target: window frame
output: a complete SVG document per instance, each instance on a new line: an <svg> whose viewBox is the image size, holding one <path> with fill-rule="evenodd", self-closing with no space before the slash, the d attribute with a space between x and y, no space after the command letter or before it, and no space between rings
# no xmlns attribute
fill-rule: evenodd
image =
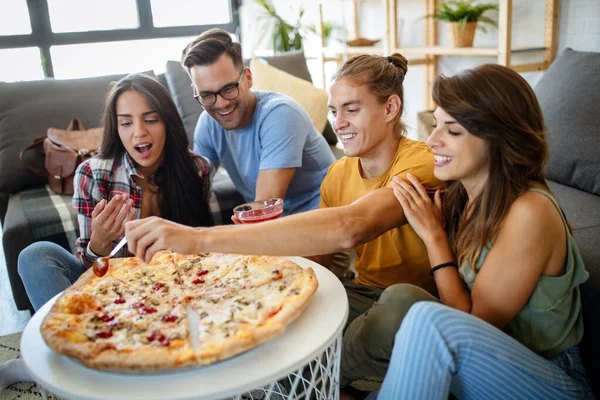
<svg viewBox="0 0 600 400"><path fill-rule="evenodd" d="M54 78L54 70L50 50L50 46L77 44L86 44L108 42L195 36L209 29L216 28L221 28L229 32L236 33L241 42L240 31L239 10L242 0L229 0L231 13L231 22L226 24L161 27L154 27L150 0L136 0L139 23L140 27L133 29L120 29L104 31L71 32L65 33L55 33L51 31L50 17L47 0L27 0L32 33L24 35L18 35L0 36L0 49L12 49L26 47L39 47L42 60L42 66L45 78Z"/></svg>

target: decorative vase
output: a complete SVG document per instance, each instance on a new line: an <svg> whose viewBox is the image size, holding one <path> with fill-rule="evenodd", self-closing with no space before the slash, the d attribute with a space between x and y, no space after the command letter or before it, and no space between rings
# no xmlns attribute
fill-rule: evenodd
<svg viewBox="0 0 600 400"><path fill-rule="evenodd" d="M477 22L468 22L465 24L464 29L461 28L461 24L458 22L452 22L448 24L450 33L452 47L470 47L472 46L476 28L477 26Z"/></svg>

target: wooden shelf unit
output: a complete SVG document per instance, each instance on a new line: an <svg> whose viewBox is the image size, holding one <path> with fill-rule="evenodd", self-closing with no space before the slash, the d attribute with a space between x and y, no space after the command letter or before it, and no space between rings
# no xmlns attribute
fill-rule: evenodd
<svg viewBox="0 0 600 400"><path fill-rule="evenodd" d="M499 0L498 31L498 45L494 47L468 47L460 48L439 46L438 21L432 18L425 18L424 46L414 47L403 47L398 44L397 33L397 9L403 0L371 0L381 1L385 15L385 35L382 47L354 47L346 46L345 51L329 52L325 45L325 38L323 34L323 18L321 5L319 5L319 16L320 22L317 26L317 32L322 37L320 56L323 80L323 87L325 87L325 70L324 63L330 61L340 63L352 55L366 53L388 55L397 52L407 56L410 65L423 65L426 70L426 109L431 110L434 106L430 94L432 81L439 74L438 62L439 56L485 56L496 57L497 63L511 68L518 72L539 71L546 70L552 62L556 56L557 40L557 17L558 0L545 0L544 46L538 47L526 47L512 48L512 20L513 0ZM513 64L511 58L514 53L544 52L544 59L540 62L521 64ZM367 0L352 0L353 24L352 34L356 37L359 33L359 22L358 13L359 3ZM435 13L438 0L422 0L425 6L424 15L431 15ZM419 58L409 58L415 55Z"/></svg>
<svg viewBox="0 0 600 400"><path fill-rule="evenodd" d="M390 47L388 41L391 36L389 31L387 17L385 29L380 40L382 46L350 46L345 44L343 49L331 49L326 46L326 38L324 37L322 4L318 4L319 22L316 26L316 32L321 38L321 47L318 57L320 61L322 72L322 88L326 87L325 69L324 62L337 62L338 65L350 57L361 54L371 54L388 55ZM387 14L388 0L352 0L347 3L351 4L352 23L350 35L354 38L359 37L359 12L360 4L369 2L374 3L381 3L384 13Z"/></svg>
<svg viewBox="0 0 600 400"><path fill-rule="evenodd" d="M389 53L398 52L404 55L422 55L421 59L409 60L409 65L424 65L426 69L426 109L430 110L434 108L433 101L430 96L432 80L438 75L438 56L492 56L497 58L497 63L511 68L518 72L539 71L547 69L556 56L557 38L557 14L558 0L545 0L544 47L530 47L512 48L512 18L513 0L499 0L498 33L498 47L471 47L463 48L443 47L439 45L438 25L437 20L430 18L425 19L424 47L400 47L397 38L397 5L403 0L386 0L386 6ZM519 64L511 64L512 53L534 52L544 51L544 61L535 63ZM436 0L423 0L425 4L425 15L434 15L437 4Z"/></svg>

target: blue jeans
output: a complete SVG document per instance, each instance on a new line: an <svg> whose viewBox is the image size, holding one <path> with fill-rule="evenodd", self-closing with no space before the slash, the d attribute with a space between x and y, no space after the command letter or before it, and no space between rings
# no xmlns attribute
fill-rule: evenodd
<svg viewBox="0 0 600 400"><path fill-rule="evenodd" d="M368 399L447 399L450 392L460 399L594 399L577 346L571 348L552 359L543 358L497 328L478 318L468 314L434 302L419 302L412 307L406 316L397 335L390 365L379 393L370 395Z"/></svg>
<svg viewBox="0 0 600 400"><path fill-rule="evenodd" d="M63 291L73 284L86 270L78 258L57 244L49 242L35 242L26 248L20 253L18 261L18 272L23 282L30 301L36 311L57 294Z"/></svg>

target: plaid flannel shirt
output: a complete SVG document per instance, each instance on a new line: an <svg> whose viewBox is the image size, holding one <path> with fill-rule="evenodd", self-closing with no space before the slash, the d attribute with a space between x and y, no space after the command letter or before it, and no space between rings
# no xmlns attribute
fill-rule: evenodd
<svg viewBox="0 0 600 400"><path fill-rule="evenodd" d="M74 208L78 215L80 235L76 242L76 255L88 269L98 257L90 248L90 239L92 231L92 213L96 205L103 199L109 201L115 196L121 194L127 194L134 202L133 206L136 213L136 220L140 217L141 209L142 189L134 183L134 176L143 177L138 172L130 155L126 151L120 160L106 160L95 157L85 161L78 166L74 179L74 194L72 202ZM215 169L210 161L205 158L192 153L195 166L204 183L204 200L209 204L211 195L211 187ZM116 256L121 257L131 256L125 246ZM117 244L120 238L112 243Z"/></svg>

